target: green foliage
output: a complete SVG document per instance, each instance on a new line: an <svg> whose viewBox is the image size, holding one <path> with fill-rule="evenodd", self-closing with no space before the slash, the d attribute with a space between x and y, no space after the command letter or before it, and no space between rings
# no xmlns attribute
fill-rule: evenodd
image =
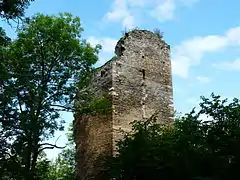
<svg viewBox="0 0 240 180"><path fill-rule="evenodd" d="M238 173L236 170L240 163L240 115L240 104L238 99L234 99L233 102L227 103L227 100L221 100L219 96L212 94L211 99L202 97L201 108L198 113L194 110L190 113L176 120L173 127L164 126L154 123L154 119L151 119L146 122L140 121L133 122L133 134L126 135L124 139L118 143L118 155L115 157L109 157L105 162L105 170L100 174L99 179L147 179L156 180L160 178L164 180L179 179L206 179L213 180L236 179ZM201 119L202 115L210 116L213 120L209 121Z"/></svg>
<svg viewBox="0 0 240 180"><path fill-rule="evenodd" d="M5 74L0 77L4 87L3 101L0 113L0 134L6 145L5 147L9 146L4 153L6 163L12 160L21 167L22 174L29 179L33 179L35 172L37 159L40 153L46 149L52 149L58 147L54 144L45 143L46 140L53 136L56 130L62 130L63 122L58 120L61 111L73 111L73 101L79 89L78 85L80 80L92 71L92 66L98 59L99 46L92 47L86 41L81 39L81 34L83 30L79 18L75 17L68 13L60 13L59 16L53 16L38 14L32 17L30 23L24 23L22 27L18 30L18 36L16 40L8 44L4 48L3 55L6 61L2 61L1 68Z"/></svg>
<svg viewBox="0 0 240 180"><path fill-rule="evenodd" d="M122 40L123 41L125 37L130 31L139 30L139 28L137 27L130 29L129 30L125 28L122 32L122 36L124 36L119 40ZM153 33L157 35L158 36L161 41L163 37L163 33L159 28L155 28L153 31Z"/></svg>
<svg viewBox="0 0 240 180"><path fill-rule="evenodd" d="M69 148L64 150L58 155L57 159L50 165L52 166L50 174L48 179L67 180L73 180L75 177L75 166L76 168L75 161L75 149L71 148Z"/></svg>
<svg viewBox="0 0 240 180"><path fill-rule="evenodd" d="M75 177L75 150L72 148L67 148L69 149L64 149L58 156L55 160L51 162L46 159L47 158L42 159L37 162L36 171L36 179L43 180L48 180L52 179L57 180L73 180Z"/></svg>
<svg viewBox="0 0 240 180"><path fill-rule="evenodd" d="M51 162L48 160L45 152L43 152L39 155L38 160L36 167L36 179L43 180L47 180L49 179L49 175L51 171L51 167L50 166Z"/></svg>
<svg viewBox="0 0 240 180"><path fill-rule="evenodd" d="M125 27L123 31L122 29L122 36L124 37L125 36L130 32L135 30L139 30L139 28L137 25L136 27L130 28L130 29Z"/></svg>
<svg viewBox="0 0 240 180"><path fill-rule="evenodd" d="M94 99L93 100L89 106L85 109L84 110L83 114L84 113L99 114L107 114L105 113L109 112L109 108L111 107L111 103L110 100L105 97L102 98Z"/></svg>
<svg viewBox="0 0 240 180"><path fill-rule="evenodd" d="M7 74L7 72L8 70L4 67L7 62L7 57L6 59L5 53L7 49L7 46L10 44L11 40L6 34L3 28L0 27L0 57L1 61L0 66L0 70L1 74L0 79L0 87L2 84L3 78L6 78ZM2 103L2 98L1 101Z"/></svg>
<svg viewBox="0 0 240 180"><path fill-rule="evenodd" d="M87 102L86 97L86 96L84 97L85 99L81 104L79 101L76 109L76 113L80 115L89 115L104 114L108 114L110 111L112 106L111 105L111 101L108 95L109 94L103 94L105 95L101 98L94 98L94 96L90 94L88 94L89 99L88 100Z"/></svg>
<svg viewBox="0 0 240 180"><path fill-rule="evenodd" d="M1 48L6 46L6 45L10 43L11 39L8 37L7 36L3 28L1 26L0 29L0 46Z"/></svg>
<svg viewBox="0 0 240 180"><path fill-rule="evenodd" d="M160 29L156 28L152 31L155 32L153 33L157 35L159 39L162 39L163 37L163 33Z"/></svg>
<svg viewBox="0 0 240 180"><path fill-rule="evenodd" d="M13 19L21 17L24 15L24 10L28 7L30 3L34 1L35 0L0 0L0 17L6 19Z"/></svg>
<svg viewBox="0 0 240 180"><path fill-rule="evenodd" d="M71 180L75 179L76 173L76 165L75 156L76 152L74 144L73 135L73 125L72 123L69 127L67 135L68 139L68 143L66 148L62 150L62 151L58 156L56 160L51 163L51 170L49 174L49 178L48 179L70 180Z"/></svg>
<svg viewBox="0 0 240 180"><path fill-rule="evenodd" d="M67 135L68 139L68 143L66 148L62 150L62 151L58 156L56 159L51 162L47 160L46 156L43 152L43 156L40 157L37 163L36 170L37 168L37 178L35 179L44 180L48 180L52 179L57 180L71 180L75 179L76 174L75 173L76 164L75 157L75 148L73 142L74 144L72 137L73 130L72 129L72 125L70 125Z"/></svg>

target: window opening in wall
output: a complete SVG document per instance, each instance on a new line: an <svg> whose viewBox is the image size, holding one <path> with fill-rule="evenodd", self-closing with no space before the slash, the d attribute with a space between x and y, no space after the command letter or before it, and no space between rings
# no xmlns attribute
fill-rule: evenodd
<svg viewBox="0 0 240 180"><path fill-rule="evenodd" d="M101 77L103 77L105 75L105 71L101 71Z"/></svg>
<svg viewBox="0 0 240 180"><path fill-rule="evenodd" d="M141 69L140 72L142 72L143 80L145 80L145 69Z"/></svg>

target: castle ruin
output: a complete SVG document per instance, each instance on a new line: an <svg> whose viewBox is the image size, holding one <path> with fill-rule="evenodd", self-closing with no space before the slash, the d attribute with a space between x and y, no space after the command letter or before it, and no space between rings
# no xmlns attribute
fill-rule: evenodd
<svg viewBox="0 0 240 180"><path fill-rule="evenodd" d="M119 40L115 48L116 57L109 61L97 70L93 77L90 85L95 97L103 97L105 93L109 95L111 103L111 113L95 115L78 115L75 119L75 133L77 168L78 179L88 179L99 171L94 165L94 161L101 155L112 155L115 153L116 141L123 137L123 132L129 132L131 128L130 122L137 120L144 120L150 118L153 114L157 115L158 123L172 123L174 114L173 103L172 77L171 73L170 46L166 43L155 33L145 30L134 30L124 34L126 35Z"/></svg>

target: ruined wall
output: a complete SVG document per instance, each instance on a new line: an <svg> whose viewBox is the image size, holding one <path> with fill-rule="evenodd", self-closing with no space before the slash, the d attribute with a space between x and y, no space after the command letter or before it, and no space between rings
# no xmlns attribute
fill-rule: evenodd
<svg viewBox="0 0 240 180"><path fill-rule="evenodd" d="M116 58L110 61L100 68L94 77L91 84L91 88L96 97L101 97L104 93L108 93L112 102L112 111L108 114L88 117L84 116L76 118L76 126L75 124L76 134L78 172L80 177L89 176L82 172L85 170L91 175L93 172L97 173L96 168L92 166L94 160L101 154L115 154L116 141L123 137L122 131L128 132L132 129L129 123L135 120L144 120L157 113L158 123L171 123L173 119L172 81L171 72L170 51L170 47L154 33L144 30L133 30L120 39L115 48Z"/></svg>
<svg viewBox="0 0 240 180"><path fill-rule="evenodd" d="M76 153L77 169L76 168L77 176L77 180L87 180L91 179L94 175L98 173L99 165L101 164L94 164L102 154L107 155L112 155L112 141L113 143L112 136L112 115L111 110L108 114L88 115L83 115L75 117L75 123L74 127L75 131ZM94 75L91 83L89 89L93 94L94 98L100 98L110 91L109 90L112 86L112 60L101 67L97 69L96 73Z"/></svg>
<svg viewBox="0 0 240 180"><path fill-rule="evenodd" d="M127 33L124 38L119 41L115 50L119 57L113 65L113 86L117 95L113 97L113 104L114 108L113 119L113 140L120 139L122 135L119 130L121 129L127 131L131 129L129 123L134 120L140 120L150 118L153 114L157 114L159 123L171 123L173 116L172 83L171 70L171 64L169 55L170 51L170 47L156 35L148 31L135 30L135 31Z"/></svg>

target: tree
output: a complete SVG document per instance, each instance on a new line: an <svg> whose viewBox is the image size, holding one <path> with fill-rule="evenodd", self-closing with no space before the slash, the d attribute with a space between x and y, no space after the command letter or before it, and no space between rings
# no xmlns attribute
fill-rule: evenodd
<svg viewBox="0 0 240 180"><path fill-rule="evenodd" d="M72 138L73 134L73 126L71 125L68 130L68 131L67 135L68 139L67 147L64 149L62 151L58 156L56 159L51 162L47 159L45 154L43 152L43 156L38 160L36 168L37 168L37 178L41 180L47 180L51 179L60 180L71 180L75 179L76 166L75 155L75 151L74 142Z"/></svg>
<svg viewBox="0 0 240 180"><path fill-rule="evenodd" d="M10 44L11 40L6 34L3 28L0 27L0 60L1 58L0 67L0 73L1 71L0 80L0 117L2 120L2 116L3 112L2 111L4 106L3 91L4 91L3 86L3 79L6 79L7 77L7 70L5 67L7 60L4 54L5 54L8 45ZM1 123L0 126L0 145L1 143L0 150L0 174L3 179L6 177L6 179L8 179L7 176L8 173L4 173L4 169L6 165L6 159L8 155L9 143L8 145L7 140L3 134L1 130L2 130L1 126L3 125ZM3 122L5 122L4 120Z"/></svg>
<svg viewBox="0 0 240 180"><path fill-rule="evenodd" d="M45 152L44 151L40 153L38 159L36 167L36 176L35 178L39 180L45 180L52 179L54 178L49 178L51 173L51 161L49 161Z"/></svg>
<svg viewBox="0 0 240 180"><path fill-rule="evenodd" d="M29 179L34 179L36 165L39 154L46 149L51 149L59 147L55 144L44 143L46 140L53 136L55 131L63 129L63 121L57 122L61 111L71 111L73 107L73 101L79 89L78 86L79 81L92 71L92 66L98 59L97 54L101 46L92 47L86 41L81 39L81 32L83 31L79 17L74 17L68 13L60 13L59 16L51 16L39 14L33 16L30 23L24 23L18 33L18 38L9 45L4 55L9 60L3 66L7 74L2 80L4 88L4 99L3 108L0 115L0 119L2 136L7 139L8 145L10 142L11 148L8 152L10 160L17 157L21 168L25 177Z"/></svg>
<svg viewBox="0 0 240 180"><path fill-rule="evenodd" d="M70 180L75 179L75 167L76 169L75 160L75 149L71 147L67 147L69 148L64 149L58 156L50 165L50 171L48 179L65 180Z"/></svg>
<svg viewBox="0 0 240 180"><path fill-rule="evenodd" d="M68 140L67 147L64 149L62 151L51 165L52 166L51 170L52 170L50 174L51 174L51 178L50 176L49 179L66 180L71 180L75 179L76 174L76 168L75 153L76 155L75 145L73 137L73 124L71 124L68 130L67 136Z"/></svg>
<svg viewBox="0 0 240 180"><path fill-rule="evenodd" d="M34 1L35 0L0 0L0 17L4 19L13 19L20 18L24 16L24 10L28 7L30 3Z"/></svg>
<svg viewBox="0 0 240 180"><path fill-rule="evenodd" d="M193 111L177 120L175 122L173 127L154 124L154 118L148 120L147 122L137 121L133 123L133 134L125 136L125 138L118 143L118 155L115 157L108 157L105 161L105 170L99 175L98 179L114 179L118 180L127 179L163 179L190 179L213 180L236 179L238 173L236 170L240 163L240 114L240 104L238 99L234 99L232 103L227 103L227 100L221 100L220 96L212 95L212 99L201 97L202 101L200 104L201 109L197 112ZM213 119L210 121L202 120L200 115L205 114Z"/></svg>
<svg viewBox="0 0 240 180"><path fill-rule="evenodd" d="M11 39L8 37L7 36L3 28L1 26L0 29L0 44L1 48L4 47L9 43L10 43Z"/></svg>

